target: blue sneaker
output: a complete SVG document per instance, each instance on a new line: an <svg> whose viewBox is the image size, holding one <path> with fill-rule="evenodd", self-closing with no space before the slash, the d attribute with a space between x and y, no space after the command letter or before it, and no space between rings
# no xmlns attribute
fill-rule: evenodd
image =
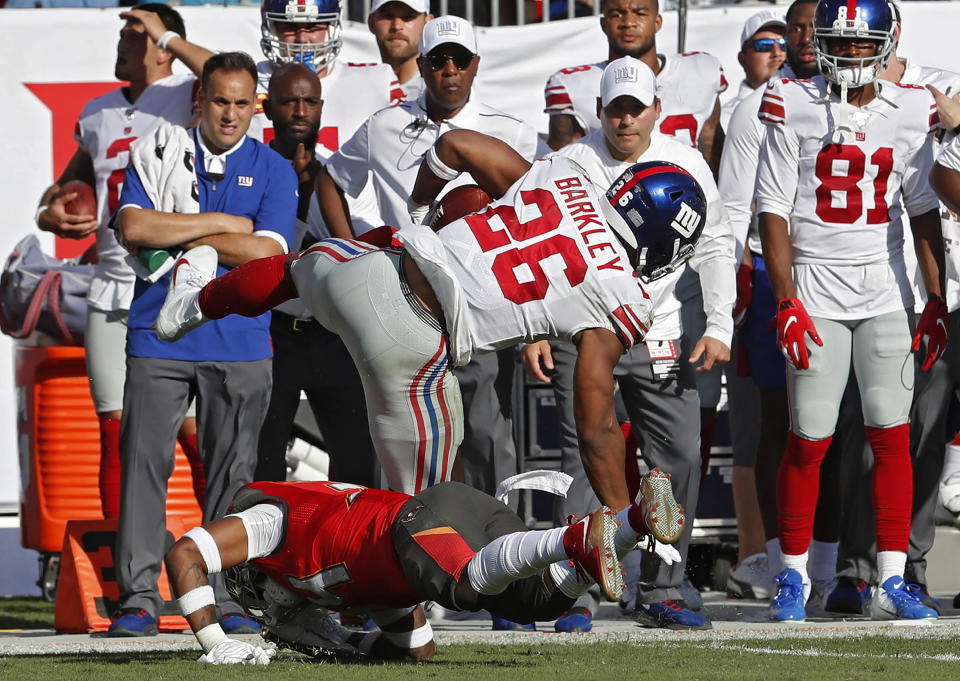
<svg viewBox="0 0 960 681"><path fill-rule="evenodd" d="M260 632L261 626L259 623L245 615L239 614L232 614L230 615L225 615L220 618L220 624L223 630L227 635L246 634L256 634Z"/></svg>
<svg viewBox="0 0 960 681"><path fill-rule="evenodd" d="M124 608L119 611L118 617L113 620L107 632L107 637L129 637L156 636L158 632L156 620L146 610L138 608Z"/></svg>
<svg viewBox="0 0 960 681"><path fill-rule="evenodd" d="M648 628L662 628L676 630L707 630L712 629L712 624L708 618L690 610L682 600L669 600L657 603L643 604L637 601L634 618L640 626Z"/></svg>
<svg viewBox="0 0 960 681"><path fill-rule="evenodd" d="M557 633L586 633L592 631L592 614L589 609L582 607L573 607L555 622L554 628Z"/></svg>
<svg viewBox="0 0 960 681"><path fill-rule="evenodd" d="M499 617L491 613L492 625L492 629L495 631L535 631L536 629L535 623L522 624Z"/></svg>
<svg viewBox="0 0 960 681"><path fill-rule="evenodd" d="M806 620L805 602L806 598L804 585L802 577L798 571L788 568L780 572L774 579L774 584L776 592L770 604L769 613L770 619L777 621L792 621L801 622Z"/></svg>
<svg viewBox="0 0 960 681"><path fill-rule="evenodd" d="M872 595L871 588L866 581L846 576L839 576L835 587L826 600L825 610L832 613L861 615L865 614Z"/></svg>
<svg viewBox="0 0 960 681"><path fill-rule="evenodd" d="M924 605L919 587L912 584L906 584L901 576L894 576L889 578L878 587L870 606L870 614L873 619L935 619L939 616L935 610Z"/></svg>

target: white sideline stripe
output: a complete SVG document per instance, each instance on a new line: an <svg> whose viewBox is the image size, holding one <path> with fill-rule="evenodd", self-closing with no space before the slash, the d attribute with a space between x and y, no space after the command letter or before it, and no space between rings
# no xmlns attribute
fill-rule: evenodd
<svg viewBox="0 0 960 681"><path fill-rule="evenodd" d="M730 650L749 653L798 656L871 659L903 659L927 661L934 661L955 662L960 661L960 655L947 653L928 655L920 655L907 653L899 654L865 654L831 651L816 648L794 649L783 649L724 644L720 646L709 646L716 649L725 651Z"/></svg>

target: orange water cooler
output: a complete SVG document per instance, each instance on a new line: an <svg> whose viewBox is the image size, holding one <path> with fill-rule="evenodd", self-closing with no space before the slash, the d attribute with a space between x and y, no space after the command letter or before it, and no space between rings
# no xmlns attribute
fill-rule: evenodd
<svg viewBox="0 0 960 681"><path fill-rule="evenodd" d="M99 424L89 389L83 347L69 346L34 347L17 344L15 351L15 379L18 409L17 418L21 478L20 513L21 539L23 547L54 556L71 543L64 541L67 521L94 521L103 519L99 493L99 467L100 457ZM178 444L174 472L168 483L167 509L168 527L177 535L202 521L202 513L195 499L189 464ZM58 610L61 598L77 599L78 594L67 594L57 589ZM73 588L73 579L60 583L64 587ZM117 588L113 584L100 586L101 591Z"/></svg>

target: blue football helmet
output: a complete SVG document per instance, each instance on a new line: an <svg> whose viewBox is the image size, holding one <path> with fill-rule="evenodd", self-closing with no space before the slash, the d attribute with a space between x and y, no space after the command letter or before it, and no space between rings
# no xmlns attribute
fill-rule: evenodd
<svg viewBox="0 0 960 681"><path fill-rule="evenodd" d="M341 8L339 0L263 0L261 8L261 48L267 59L277 64L292 62L302 63L317 71L324 70L338 55L342 45L340 16ZM327 24L328 30L325 42L317 43L299 43L283 42L278 38L277 25L282 23L305 24Z"/></svg>
<svg viewBox="0 0 960 681"><path fill-rule="evenodd" d="M634 251L634 266L641 279L648 282L658 279L680 268L691 256L705 224L707 203L702 189L694 177L685 170L671 163L656 161L634 164L621 175L606 192L602 205L606 221L622 241Z"/></svg>
<svg viewBox="0 0 960 681"><path fill-rule="evenodd" d="M845 84L850 87L860 87L876 82L881 72L889 60L895 47L894 34L896 23L889 2L885 0L820 0L815 10L813 45L820 71L828 80L836 84ZM873 41L877 44L875 56L862 58L839 57L829 54L828 44L831 39L856 39Z"/></svg>

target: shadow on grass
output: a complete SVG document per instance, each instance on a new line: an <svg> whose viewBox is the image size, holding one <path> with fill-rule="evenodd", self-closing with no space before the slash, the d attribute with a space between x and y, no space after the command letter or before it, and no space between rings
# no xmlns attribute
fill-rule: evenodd
<svg viewBox="0 0 960 681"><path fill-rule="evenodd" d="M54 604L46 601L39 598L0 598L0 629L31 629L52 628L54 624Z"/></svg>

